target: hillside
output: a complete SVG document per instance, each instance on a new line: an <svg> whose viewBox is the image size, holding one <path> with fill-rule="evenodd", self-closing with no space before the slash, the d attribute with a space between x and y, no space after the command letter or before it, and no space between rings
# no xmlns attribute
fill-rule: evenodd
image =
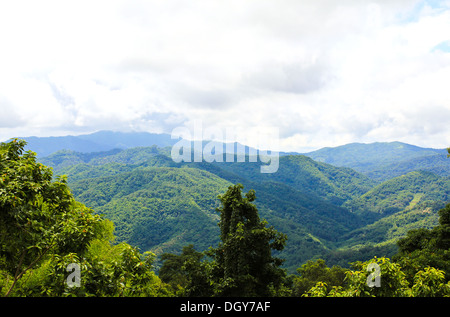
<svg viewBox="0 0 450 317"><path fill-rule="evenodd" d="M337 166L349 167L373 178L382 181L412 171L424 168L436 172L441 171L436 168L432 161L439 158L439 165L445 167L450 167L450 162L441 159L446 158L447 152L445 149L440 149L424 148L400 142L376 142L370 144L354 143L331 148L329 147L303 154L317 161L323 162ZM394 166L398 166L398 169L393 176L390 172ZM431 163L424 163L430 159ZM441 172L448 173L448 170Z"/></svg>
<svg viewBox="0 0 450 317"><path fill-rule="evenodd" d="M433 202L446 202L450 196L450 178L440 177L433 173L421 171L416 171L400 176L396 177L381 184L376 186L372 189L358 198L348 202L346 205L351 211L364 217L384 217L406 209L411 209L418 205Z"/></svg>
<svg viewBox="0 0 450 317"><path fill-rule="evenodd" d="M397 241L406 235L409 230L421 228L430 229L438 225L438 211L444 207L450 200L450 177L440 177L430 172L416 171L392 179L378 185L360 197L347 202L344 207L366 219L368 224L343 235L339 242L335 244L336 249L324 256L330 262L334 261L342 265L342 258L349 259L366 259L372 256L377 256L377 252L395 253Z"/></svg>
<svg viewBox="0 0 450 317"><path fill-rule="evenodd" d="M413 171L426 171L431 172L437 175L446 177L450 176L450 161L445 153L438 153L436 154L426 155L397 162L392 163L371 171L364 173L369 177L379 182L385 181L395 177L403 175Z"/></svg>
<svg viewBox="0 0 450 317"><path fill-rule="evenodd" d="M150 167L136 169L130 172L125 172L118 175L97 177L81 180L70 185L76 197L97 212L103 214L116 224L116 233L119 241L127 241L145 250L155 250L162 247L165 251L175 251L174 246L178 248L186 243L193 243L201 249L205 249L217 241L217 227L218 215L214 212L218 204L216 197L225 191L231 183L207 172L195 169L183 169L163 167L155 168Z"/></svg>
<svg viewBox="0 0 450 317"><path fill-rule="evenodd" d="M265 279L268 275L262 270L261 281L272 287L280 285L276 294L299 296L309 289L320 297L326 289L310 288L319 281L342 285L355 276L348 284L359 284L369 263L383 264L383 281L391 280L393 270L401 281L413 279L416 284L402 292L401 296L422 296L417 287L428 289L428 276L420 277L431 270L439 274L434 287L439 290L448 270L447 258L450 208L450 178L423 171L413 171L373 186L361 194L364 186L370 186L367 178L348 168L338 168L298 155L285 156L280 176L268 178L266 174L250 174L251 168L237 169L235 164L187 163L172 163L166 150L153 146L85 154L66 150L52 154L46 160L61 172L68 171L69 184L54 175L49 168L37 162L33 154L22 152L24 141L15 141L2 145L3 187L3 244L4 251L2 273L7 282L6 295L12 294L15 282L20 281L14 292L20 296L65 295L100 295L127 296L133 293L137 295L192 295L211 296L214 283L224 281L223 274L209 274L209 268L243 268L250 259L253 268L277 266L273 276L285 284L268 284ZM68 293L66 286L66 261L82 266L88 275L87 293ZM257 211L251 204L255 197L254 192L242 199L241 186L230 186L237 180L258 191ZM202 251L219 244L212 261L202 262ZM339 294L332 292L332 296L351 296L358 291L338 288ZM32 249L37 249L37 253L21 268L24 255ZM217 206L220 199L223 203L219 238ZM300 174L316 187L307 187L292 174ZM347 266L354 261L352 270L364 270L356 273L332 265ZM342 189L348 195L343 202L335 199ZM185 276L195 277L193 285L190 280L182 281ZM253 277L253 269L240 275ZM201 287L201 293L192 293L197 285ZM228 261L220 261L225 253ZM389 292L398 292L395 285ZM323 195L326 188L331 196ZM286 259L283 267L279 258ZM285 238L289 239L284 250ZM271 249L281 250L272 254ZM292 275L296 271L301 275Z"/></svg>
<svg viewBox="0 0 450 317"><path fill-rule="evenodd" d="M279 157L279 170L275 173L259 173L259 164L251 163L214 163L219 165L224 169L231 171L250 180L258 182L265 182L269 181L282 183L288 185L301 191L312 195L316 195L326 200L335 205L340 205L347 200L360 195L364 193L374 186L375 182L362 174L355 171L349 168L342 168L320 162L315 161L310 158L303 155L288 155Z"/></svg>
<svg viewBox="0 0 450 317"><path fill-rule="evenodd" d="M286 266L293 266L327 250L338 237L360 226L359 220L345 209L335 205L311 193L303 192L282 182L249 180L229 170L220 168L217 164L203 163L176 164L163 154L166 149L150 148L129 149L118 152L102 153L88 157L84 154L65 151L54 154L44 159L45 163L54 166L56 174L67 174L70 185L77 199L115 222L118 240L138 245L145 250L150 249L157 253L178 250L187 243L194 243L199 249L205 249L217 240L217 215L213 209L218 206L217 196L223 193L229 185L237 182L244 184L246 190L255 189L257 193L257 205L262 216L279 230L289 235L289 241L284 253L287 259ZM75 163L70 165L65 159Z"/></svg>
<svg viewBox="0 0 450 317"><path fill-rule="evenodd" d="M285 266L291 272L307 260L318 257L327 258L330 263L347 263L352 259L373 255L381 256L391 254L395 249L395 241L406 233L408 228L431 227L437 224L436 212L449 198L450 179L425 171L409 172L385 181L374 180L348 167L340 167L314 160L304 155L281 155L278 172L271 174L260 173L259 163L217 163L175 163L170 156L170 147L151 146L86 153L64 150L40 159L43 163L52 167L57 175L64 174L68 176L69 184L78 200L114 221L118 239L138 246L144 250L151 250L158 254L165 252L179 252L184 245L192 242L198 249L203 250L216 243L218 238L217 215L215 210L219 202L217 196L224 193L229 185L239 183L244 184L244 190L254 189L256 193L256 203L262 217L279 231L288 235L288 243L281 256L286 259Z"/></svg>

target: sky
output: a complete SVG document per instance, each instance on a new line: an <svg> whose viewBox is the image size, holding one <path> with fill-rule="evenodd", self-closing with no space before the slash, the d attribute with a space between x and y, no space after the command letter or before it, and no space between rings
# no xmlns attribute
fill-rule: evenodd
<svg viewBox="0 0 450 317"><path fill-rule="evenodd" d="M191 128L197 123L223 131L235 129L237 141L255 142L250 131L276 131L278 150L300 152L355 142L365 143L399 141L425 147L444 148L450 146L450 1L380 0L367 1L357 0L146 0L0 1L0 140L16 137L74 135L104 130L170 133L180 126Z"/></svg>

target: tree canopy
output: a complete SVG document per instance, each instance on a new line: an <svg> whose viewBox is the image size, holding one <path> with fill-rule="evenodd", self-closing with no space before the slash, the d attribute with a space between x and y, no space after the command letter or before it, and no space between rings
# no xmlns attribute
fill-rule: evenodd
<svg viewBox="0 0 450 317"><path fill-rule="evenodd" d="M286 273L280 267L283 261L272 255L272 250L281 251L285 244L287 237L272 227L267 227L267 221L260 219L256 206L252 203L256 198L255 191L251 190L243 196L241 183L229 187L226 193L218 197L223 205L217 209L221 216L219 224L221 241L216 248L211 248L202 254L194 250L192 245L184 248L181 255L167 254L161 255L164 262L160 272L163 281L173 284L186 285L184 294L194 296L231 296L235 297L250 296L274 296L283 288L283 284ZM208 259L201 261L204 255ZM174 267L178 263L178 271Z"/></svg>
<svg viewBox="0 0 450 317"><path fill-rule="evenodd" d="M243 187L240 183L229 187L227 192L219 197L222 205L218 210L221 216L219 224L221 232L221 242L215 251L218 275L221 286L221 294L225 296L270 296L272 289L277 289L282 282L283 272L280 268L283 261L272 255L272 250L280 251L284 248L287 238L284 234L278 232L272 227L267 227L267 221L260 220L257 208L252 202L256 199L255 190L250 190L243 197L242 192Z"/></svg>
<svg viewBox="0 0 450 317"><path fill-rule="evenodd" d="M159 279L151 269L154 254L140 254L138 249L125 243L112 245L113 235L113 224L74 199L64 177L53 178L52 169L37 162L35 153L30 151L24 152L25 141L15 139L9 142L0 144L0 294L4 296L65 296L72 295L93 296L108 295L112 296L125 295L131 296L156 295L155 288L162 294L166 294ZM78 284L69 283L69 268L78 268Z"/></svg>

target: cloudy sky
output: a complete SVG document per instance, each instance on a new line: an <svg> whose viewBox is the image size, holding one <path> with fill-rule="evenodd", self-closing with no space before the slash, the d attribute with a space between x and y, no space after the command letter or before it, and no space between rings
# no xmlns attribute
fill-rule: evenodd
<svg viewBox="0 0 450 317"><path fill-rule="evenodd" d="M162 132L169 133L177 126L191 126L195 121L224 130L236 128L244 135L248 129L276 127L281 150L303 151L353 142L401 141L421 146L442 148L450 146L450 1L362 0L148 0L0 1L0 140L18 136L76 135L102 130Z"/></svg>

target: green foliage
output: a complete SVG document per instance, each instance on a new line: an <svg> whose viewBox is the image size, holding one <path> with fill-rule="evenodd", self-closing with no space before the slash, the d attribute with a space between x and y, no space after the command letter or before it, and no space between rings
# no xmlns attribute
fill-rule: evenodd
<svg viewBox="0 0 450 317"><path fill-rule="evenodd" d="M243 197L241 191L243 187L240 183L229 187L227 192L219 198L222 204L218 210L222 216L219 223L221 242L215 251L215 259L217 266L215 277L216 288L221 296L268 296L273 295L273 290L280 287L284 272L279 267L282 263L281 259L272 256L271 249L281 251L285 245L287 237L283 234L279 233L272 227L267 227L267 221L261 221L256 207L252 202L256 199L255 191L251 190Z"/></svg>
<svg viewBox="0 0 450 317"><path fill-rule="evenodd" d="M162 281L170 285L175 293L180 296L186 296L190 297L199 296L212 296L212 289L211 284L208 279L207 266L207 262L202 262L202 260L205 255L204 253L196 251L191 243L190 245L183 247L182 253L179 255L168 253L161 254L161 259L164 263L159 271L159 276Z"/></svg>
<svg viewBox="0 0 450 317"><path fill-rule="evenodd" d="M216 197L228 187L230 183L205 171L190 168L152 167L141 167L130 172L126 172L116 176L108 176L83 180L73 183L71 187L79 199L115 223L117 240L135 245L144 250L151 250L158 254L179 250L185 244L195 244L200 250L204 250L218 241L217 215L214 208L218 205ZM201 233L197 228L202 228Z"/></svg>
<svg viewBox="0 0 450 317"><path fill-rule="evenodd" d="M18 140L0 144L0 294L4 296L160 296L171 294L151 269L155 255L150 253L140 254L137 248L124 243L116 245L110 244L113 237L113 224L74 199L65 178L58 178L54 181L51 169L37 162L33 152L22 153L26 142ZM73 264L80 268L81 285L71 287L67 281L68 276L67 267Z"/></svg>
<svg viewBox="0 0 450 317"><path fill-rule="evenodd" d="M293 276L292 296L300 296L306 293L319 282L321 282L321 288L323 285L328 293L333 287L340 287L344 286L345 273L345 269L338 266L328 267L323 259L319 259L315 261L310 260L299 268L297 270L298 275Z"/></svg>
<svg viewBox="0 0 450 317"><path fill-rule="evenodd" d="M414 173L379 185L363 175L348 168L342 168L315 161L303 155L288 155L280 157L280 168L275 174L263 174L259 172L260 163L247 162L223 163L212 162L174 163L170 157L170 150L153 146L94 153L59 152L40 160L52 166L57 171L68 175L69 185L77 199L115 223L118 241L124 241L159 255L165 252L178 252L184 245L192 243L201 251L218 242L217 215L213 212L218 203L216 197L232 184L240 183L258 193L257 207L261 216L290 237L284 249L277 253L286 260L282 266L292 273L298 266L313 258L327 258L327 263L347 266L349 262L372 256L392 256L395 252L395 242L410 230L417 228L431 228L437 224L437 211L448 198L449 180L429 173ZM413 148L398 149L399 153L412 153L418 149ZM388 155L388 149L397 151L389 145L383 155ZM374 246L364 254L362 249L369 246ZM154 263L156 268L161 264L158 260Z"/></svg>
<svg viewBox="0 0 450 317"><path fill-rule="evenodd" d="M399 251L395 258L400 263L402 263L409 268L409 277L412 275L411 271L415 271L422 270L429 266L445 271L445 280L450 282L450 208L449 204L439 211L439 224L431 229L422 228L409 231L406 236L398 241Z"/></svg>
<svg viewBox="0 0 450 317"><path fill-rule="evenodd" d="M401 271L401 266L387 258L375 258L369 261L363 262L357 262L353 263L354 270L347 272L347 277L348 289L343 293L349 296L366 296L389 297L394 297L403 296L408 286L407 282L405 278L405 273ZM374 271L368 269L370 263L374 263L378 265L380 270L380 286L370 287L367 282L370 274Z"/></svg>
<svg viewBox="0 0 450 317"><path fill-rule="evenodd" d="M74 252L82 254L88 246L89 241L99 235L98 225L101 221L100 217L92 214L88 208L75 201L63 177L53 182L51 169L37 163L33 152L27 152L23 154L24 141L13 140L8 143L2 143L0 147L0 171L1 175L0 192L0 256L4 261L3 269L13 276L13 282L6 293L7 296L18 281L24 274L42 261L45 255L50 253L67 254Z"/></svg>
<svg viewBox="0 0 450 317"><path fill-rule="evenodd" d="M327 283L321 281L316 283L308 292L302 295L306 297L435 297L450 296L450 282L445 284L444 271L431 267L427 267L419 271L414 275L412 284L409 283L404 272L399 264L392 262L389 258L374 258L370 261L353 263L354 269L346 271L345 286L332 286L331 290ZM379 268L380 285L371 285L367 282L373 277L374 272L370 270L370 265L374 263L377 264Z"/></svg>
<svg viewBox="0 0 450 317"><path fill-rule="evenodd" d="M73 152L56 153L42 160L54 164L56 170L68 174L69 184L76 198L99 213L115 222L118 241L126 241L145 250L150 250L158 254L180 250L184 244L193 243L201 251L218 242L217 215L214 211L218 204L217 196L233 183L241 183L256 190L260 197L256 203L261 215L271 223L291 237L280 255L286 258L285 267L294 272L299 262L303 262L327 248L326 241L332 241L359 225L359 220L345 209L335 205L317 196L283 183L260 179L253 181L236 174L240 171L220 164L202 163L192 163L178 164L165 155L163 149L149 148L140 148L111 153L101 152L97 155L75 154L83 163L71 165L60 159L69 155L68 160L72 160ZM252 169L253 163L238 163ZM203 232L197 231L200 226Z"/></svg>
<svg viewBox="0 0 450 317"><path fill-rule="evenodd" d="M440 201L444 202L448 201L450 194L450 180L428 172L416 171L394 178L375 187L357 199L348 202L346 206L356 213L362 214L369 217L372 213L379 217L391 214L407 209L412 209L415 205L429 201L434 202Z"/></svg>
<svg viewBox="0 0 450 317"><path fill-rule="evenodd" d="M442 176L448 176L448 171L449 163L442 160L444 151L435 149L423 148L399 142L378 142L369 144L354 143L332 148L325 148L305 154L315 160L338 166L349 167L380 182L417 170L428 170L434 172L442 171ZM439 171L435 168L440 165Z"/></svg>
<svg viewBox="0 0 450 317"><path fill-rule="evenodd" d="M16 140L0 145L0 294L12 296L341 296L448 296L450 214L448 206L437 212L449 199L450 179L422 171L412 172L379 184L348 168L340 168L314 161L304 156L291 155L280 157L280 170L274 174L261 174L257 163L173 163L166 149L153 147L84 154L68 151L57 153L42 160L70 177L54 177L51 169L37 162L33 152L23 153L24 142ZM80 287L67 287L67 264L76 263L81 267L82 283ZM381 269L383 288L367 286L368 266L377 263ZM331 264L353 262L351 270L339 266L327 267L322 256ZM286 277L281 258L285 258L284 267L299 274ZM242 185L229 186L237 183L254 188L242 196ZM160 266L157 255L163 263L158 277L152 269ZM404 237L398 244L399 253L390 262L389 257L397 251L396 241ZM169 253L186 246L179 255ZM217 248L207 248L217 243Z"/></svg>
<svg viewBox="0 0 450 317"><path fill-rule="evenodd" d="M425 267L424 270L419 271L414 277L414 284L411 288L411 296L416 297L437 297L450 296L450 282L445 285L445 276L444 272L433 267Z"/></svg>
<svg viewBox="0 0 450 317"><path fill-rule="evenodd" d="M256 206L252 203L255 199L255 193L252 189L243 197L241 191L243 187L240 183L229 187L227 192L219 197L223 206L217 209L221 216L219 224L221 241L216 248L211 248L202 253L195 251L192 245L184 247L180 255L166 253L162 255L163 264L160 271L161 279L176 288L180 294L190 296L276 296L287 290L283 284L285 280L285 272L280 267L282 260L272 256L272 250L282 250L287 237L283 234L279 233L272 227L267 227L267 221L260 219Z"/></svg>
<svg viewBox="0 0 450 317"><path fill-rule="evenodd" d="M398 241L399 250L393 261L385 257L375 258L365 262L358 261L351 264L353 269L346 272L345 285L329 287L323 278L312 287L304 296L321 297L328 296L363 297L367 296L386 297L435 297L450 296L450 280L449 276L450 250L449 240L450 234L450 203L439 211L439 225L431 229L417 229L409 231L406 237ZM379 267L380 285L369 285L371 271L369 267L373 262ZM322 271L326 271L323 262L320 262Z"/></svg>

